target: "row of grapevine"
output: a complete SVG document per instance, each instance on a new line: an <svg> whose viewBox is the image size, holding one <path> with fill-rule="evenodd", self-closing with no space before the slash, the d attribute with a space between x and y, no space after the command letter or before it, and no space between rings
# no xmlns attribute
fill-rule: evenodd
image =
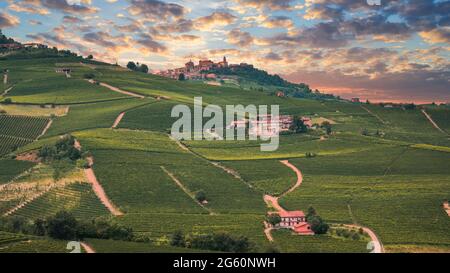
<svg viewBox="0 0 450 273"><path fill-rule="evenodd" d="M0 156L2 156L11 152L12 152L18 148L32 142L32 140L28 140L26 139L8 136L0 135Z"/></svg>
<svg viewBox="0 0 450 273"><path fill-rule="evenodd" d="M50 120L48 118L32 117L20 116L0 115L0 135L12 136L26 139L35 140L42 132Z"/></svg>
<svg viewBox="0 0 450 273"><path fill-rule="evenodd" d="M64 187L53 189L34 200L13 214L30 219L44 218L53 215L62 210L70 211L76 217L80 219L88 219L109 214L105 206L101 203L92 190L91 185L86 183L74 183L76 184L71 184Z"/></svg>
<svg viewBox="0 0 450 273"><path fill-rule="evenodd" d="M28 238L24 235L15 233L11 233L0 231L0 246L6 244L21 241L25 240Z"/></svg>

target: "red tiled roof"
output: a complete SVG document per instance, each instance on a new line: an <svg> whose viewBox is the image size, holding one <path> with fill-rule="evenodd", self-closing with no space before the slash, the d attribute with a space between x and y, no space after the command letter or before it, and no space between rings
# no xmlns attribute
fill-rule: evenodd
<svg viewBox="0 0 450 273"><path fill-rule="evenodd" d="M294 226L294 230L296 233L303 234L313 235L314 233L311 229L310 225L308 223L304 222Z"/></svg>
<svg viewBox="0 0 450 273"><path fill-rule="evenodd" d="M284 218L293 217L305 217L305 215L303 211L283 211L279 212L280 217Z"/></svg>

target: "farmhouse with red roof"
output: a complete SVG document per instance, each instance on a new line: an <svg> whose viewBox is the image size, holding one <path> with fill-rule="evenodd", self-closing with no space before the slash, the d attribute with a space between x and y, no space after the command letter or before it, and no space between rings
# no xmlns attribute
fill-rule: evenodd
<svg viewBox="0 0 450 273"><path fill-rule="evenodd" d="M303 211L278 211L280 212L275 213L279 215L281 219L280 223L275 225L274 228L280 228L291 229L295 232L300 235L314 235L314 233L311 228L310 224L306 221L306 217Z"/></svg>

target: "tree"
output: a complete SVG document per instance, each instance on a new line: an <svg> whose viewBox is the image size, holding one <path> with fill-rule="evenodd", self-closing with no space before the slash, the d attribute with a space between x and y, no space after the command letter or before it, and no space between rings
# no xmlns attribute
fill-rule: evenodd
<svg viewBox="0 0 450 273"><path fill-rule="evenodd" d="M307 222L311 225L311 229L317 234L326 234L329 228L328 224L324 222L320 216L318 215L316 210L311 206L308 209L306 217Z"/></svg>
<svg viewBox="0 0 450 273"><path fill-rule="evenodd" d="M207 197L206 199L206 193L202 190L201 190L197 192L196 191L195 198L198 202L202 202L206 201Z"/></svg>
<svg viewBox="0 0 450 273"><path fill-rule="evenodd" d="M186 79L186 78L184 73L180 73L178 79L180 81L185 81Z"/></svg>
<svg viewBox="0 0 450 273"><path fill-rule="evenodd" d="M313 233L320 234L326 234L329 228L329 226L326 222L325 223L321 217L316 215L317 216L314 216L308 217L308 222L311 226L311 230L315 232Z"/></svg>
<svg viewBox="0 0 450 273"><path fill-rule="evenodd" d="M89 60L92 60L93 59L93 55L91 55L87 56L88 61Z"/></svg>
<svg viewBox="0 0 450 273"><path fill-rule="evenodd" d="M307 212L306 218L308 219L309 217L313 217L317 215L317 213L314 207L310 206L309 205Z"/></svg>
<svg viewBox="0 0 450 273"><path fill-rule="evenodd" d="M148 73L149 69L147 65L146 64L142 64L139 68L139 71L144 73Z"/></svg>
<svg viewBox="0 0 450 273"><path fill-rule="evenodd" d="M171 237L170 244L172 246L181 247L185 247L186 245L185 239L183 233L181 231L177 231L173 233Z"/></svg>
<svg viewBox="0 0 450 273"><path fill-rule="evenodd" d="M6 98L4 101L5 104L11 104L12 103L12 99L10 98Z"/></svg>
<svg viewBox="0 0 450 273"><path fill-rule="evenodd" d="M281 221L281 217L277 214L271 214L267 216L267 222L271 224L273 226L274 226L280 223Z"/></svg>
<svg viewBox="0 0 450 273"><path fill-rule="evenodd" d="M416 107L417 106L413 103L409 104L406 104L403 106L405 110L414 110Z"/></svg>
<svg viewBox="0 0 450 273"><path fill-rule="evenodd" d="M77 221L74 216L70 213L65 211L60 211L54 216L47 218L47 232L50 237L57 239L72 240L77 238L77 231L78 225Z"/></svg>
<svg viewBox="0 0 450 273"><path fill-rule="evenodd" d="M136 71L137 66L134 62L130 61L129 63L128 61L127 68L134 71L135 69Z"/></svg>
<svg viewBox="0 0 450 273"><path fill-rule="evenodd" d="M322 123L322 128L324 128L326 132L327 135L331 135L332 131L332 129L331 124L327 121L326 121Z"/></svg>
<svg viewBox="0 0 450 273"><path fill-rule="evenodd" d="M37 219L34 221L33 230L33 234L39 236L44 236L46 233L46 222L42 219Z"/></svg>
<svg viewBox="0 0 450 273"><path fill-rule="evenodd" d="M301 118L302 117L296 117L290 127L290 130L296 133L306 133L308 129L307 130L307 126L306 126Z"/></svg>

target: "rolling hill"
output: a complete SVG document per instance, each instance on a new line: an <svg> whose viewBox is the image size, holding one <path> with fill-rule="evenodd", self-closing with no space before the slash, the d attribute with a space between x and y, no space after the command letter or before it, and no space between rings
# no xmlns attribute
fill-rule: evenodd
<svg viewBox="0 0 450 273"><path fill-rule="evenodd" d="M9 83L0 87L0 92L12 88L0 98L5 112L0 117L0 212L4 213L24 203L20 209L1 218L21 217L30 220L46 217L64 209L71 211L80 221L99 216L109 217L150 241L145 243L86 239L98 252L169 252L190 251L169 246L170 237L179 230L187 234L205 234L220 232L245 236L252 244L252 251L262 252L273 247L282 252L367 252L367 238L353 239L340 236L335 232L345 224L356 224L368 227L376 233L388 252L409 251L450 251L450 218L442 208L442 203L450 198L450 142L448 132L450 109L443 107L423 106L444 133L436 128L419 109L384 108L378 105L365 105L332 99L326 100L310 98L276 97L257 90L207 85L201 82L181 82L153 75L135 72L113 65L92 62L75 56L48 56L31 54L26 57L0 59L0 69L9 68ZM307 133L281 135L279 150L272 152L261 152L257 141L185 141L179 143L169 138L168 133L175 119L169 115L176 104L186 104L191 107L196 96L202 96L205 103L223 106L230 104L280 105L280 113L334 121L330 137L320 128ZM307 237L294 235L285 231L273 231L274 243L269 242L265 235L263 222L269 209L263 199L263 194L279 194L290 188L296 179L295 173L278 162L287 159L303 173L304 181L301 187L281 198L279 203L291 210L306 210L311 204L332 227L328 234ZM80 166L57 165L42 161L24 159L24 155L56 142L60 136L69 133L74 136L94 160L93 170L106 195L125 215L115 217L111 215L85 177ZM8 105L44 109L69 108L65 114L27 117L27 110L20 115L8 113ZM9 233L1 233L0 248L4 251L24 251L25 238ZM33 238L30 244L35 244L37 251L66 251L61 242L44 237ZM206 194L208 202L203 204L195 201L195 194L200 191ZM71 69L71 78L55 71L59 68ZM115 129L111 128L119 114L123 114ZM87 75L94 78L94 84L86 80ZM44 128L50 119L51 126Z"/></svg>

